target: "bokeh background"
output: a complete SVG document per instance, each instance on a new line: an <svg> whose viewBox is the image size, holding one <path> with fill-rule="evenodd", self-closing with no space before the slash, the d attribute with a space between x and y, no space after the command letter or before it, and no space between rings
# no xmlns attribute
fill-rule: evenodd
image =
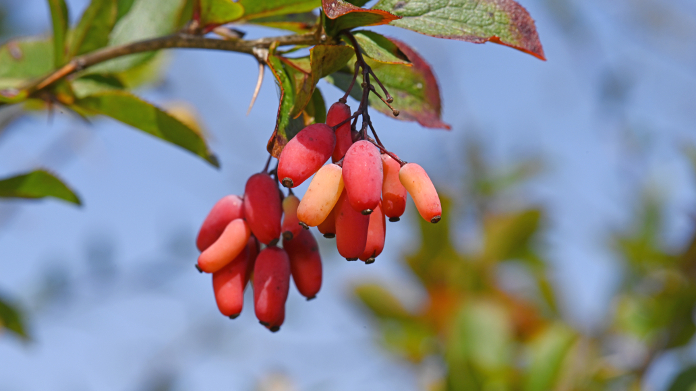
<svg viewBox="0 0 696 391"><path fill-rule="evenodd" d="M243 315L233 322L217 313L209 277L195 272L195 232L212 205L225 194L242 194L246 178L263 167L277 108L277 89L269 71L251 115L244 115L255 85L257 64L249 55L177 49L162 57L162 75L138 93L163 107L184 107L196 113L223 168L216 170L188 153L106 118L87 124L58 109L50 122L45 113L23 116L0 130L0 177L47 166L77 190L85 204L81 208L55 201L0 201L0 294L21 308L29 326L30 343L6 333L0 336L0 390L366 390L479 389L625 389L668 390L680 372L688 390L689 369L696 361L693 343L694 255L687 250L693 238L696 203L693 146L696 142L696 3L689 0L521 0L535 20L548 59L547 63L503 46L439 40L392 27L372 28L411 44L431 65L440 83L444 121L452 125L452 131L432 130L377 114L372 118L384 144L403 158L423 165L452 206L439 225L420 227L412 203L403 222L389 224L385 251L372 266L344 262L327 239L321 238L325 282L317 300L306 302L291 288L285 324L275 335L257 324L250 301ZM2 41L18 36L49 34L50 16L45 0L0 0ZM389 296L373 290L388 289L403 304L403 314L382 308ZM342 92L325 82L319 84L327 102L337 101ZM535 364L558 368L541 380L530 379ZM241 25L250 37L277 35L279 31ZM75 22L88 2L70 0L71 19ZM442 286L452 306L432 310ZM443 281L443 275L452 275L467 283ZM3 109L1 124L16 114Z"/></svg>

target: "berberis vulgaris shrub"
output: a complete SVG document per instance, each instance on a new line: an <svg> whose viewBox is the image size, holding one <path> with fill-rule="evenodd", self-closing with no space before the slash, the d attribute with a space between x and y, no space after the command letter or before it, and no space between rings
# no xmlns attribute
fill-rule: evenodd
<svg viewBox="0 0 696 391"><path fill-rule="evenodd" d="M191 123L142 100L128 91L139 84L161 49L191 48L237 52L253 56L261 65L255 98L262 82L265 66L270 68L281 91L276 123L267 145L268 161L262 171L249 176L243 196L228 195L215 204L202 225L196 244L201 252L196 265L199 271L212 274L214 293L221 313L234 319L242 310L244 288L253 280L255 313L262 324L274 332L282 326L291 276L301 294L311 300L321 288L322 267L317 244L310 227L316 227L326 238L334 238L339 253L348 260L372 263L383 250L387 221L396 222L404 212L409 193L423 219L436 224L443 217L439 197L424 168L401 159L381 142L369 116L372 108L400 120L415 121L425 127L450 129L441 119L441 104L438 84L427 62L407 44L362 28L366 26L392 25L435 37L479 43L492 42L509 46L544 60L544 54L532 19L524 8L513 0L457 0L448 2L425 0L380 0L370 8L362 8L368 1L314 0L92 0L76 25L70 26L65 0L49 0L54 35L21 39L6 43L0 50L0 106L23 104L52 110L56 105L81 117L108 116L185 149L218 167L218 162L200 132ZM79 198L67 185L44 169L0 180L0 197L55 197L80 204ZM287 30L290 34L245 41L244 25L258 25ZM328 109L316 83L323 78L346 93ZM311 179L308 190L301 201L291 189ZM358 102L353 111L348 105L349 95ZM297 49L309 48L309 56L297 55Z"/></svg>

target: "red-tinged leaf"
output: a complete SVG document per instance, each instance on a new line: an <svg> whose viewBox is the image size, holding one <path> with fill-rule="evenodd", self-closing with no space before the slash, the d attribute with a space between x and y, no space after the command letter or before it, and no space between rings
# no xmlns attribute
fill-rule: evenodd
<svg viewBox="0 0 696 391"><path fill-rule="evenodd" d="M410 61L412 65L381 63L365 57L365 60L394 98L393 106L401 112L396 119L407 121L415 121L428 128L450 129L450 126L441 120L441 102L439 88L435 77L430 67L421 56L403 42L389 38ZM352 77L350 70L354 62L353 60L350 65L326 79L345 91ZM393 112L377 97L370 93L369 105L391 117ZM361 100L362 90L357 82L350 94L357 100Z"/></svg>
<svg viewBox="0 0 696 391"><path fill-rule="evenodd" d="M362 51L366 56L380 62L392 64L410 64L406 56L390 39L372 31L364 30L361 30L352 32ZM345 43L352 47L352 42L344 38Z"/></svg>
<svg viewBox="0 0 696 391"><path fill-rule="evenodd" d="M326 25L327 32L331 35L336 35L342 30L346 30L362 26L369 26L387 24L400 18L401 17L383 10L361 8L342 0L322 0L322 8L325 14L328 19Z"/></svg>
<svg viewBox="0 0 696 391"><path fill-rule="evenodd" d="M430 0L380 0L373 8L390 12L403 18L389 22L393 25L434 37L459 40L477 43L493 42L512 47L532 55L540 59L545 60L544 52L538 36L534 21L524 7L512 0L455 0L434 2Z"/></svg>

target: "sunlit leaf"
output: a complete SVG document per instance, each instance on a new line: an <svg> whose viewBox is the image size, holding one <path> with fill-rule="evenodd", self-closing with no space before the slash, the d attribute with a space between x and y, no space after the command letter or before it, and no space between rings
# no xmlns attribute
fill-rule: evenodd
<svg viewBox="0 0 696 391"><path fill-rule="evenodd" d="M65 43L67 34L69 19L67 6L64 0L47 0L49 4L52 22L53 34L54 67L58 68L65 63L66 47Z"/></svg>
<svg viewBox="0 0 696 391"><path fill-rule="evenodd" d="M512 47L544 60L545 56L533 19L523 7L513 0L456 0L446 1L416 0L381 0L372 8L388 11L402 18L390 22L392 25L412 30L429 36L466 41L476 43L493 42Z"/></svg>
<svg viewBox="0 0 696 391"><path fill-rule="evenodd" d="M164 111L150 104L127 92L114 90L115 91L105 91L76 101L74 105L93 114L99 114L111 117L119 121L132 126L147 133L181 147L204 159L218 168L218 160L209 150L205 141L201 135Z"/></svg>
<svg viewBox="0 0 696 391"><path fill-rule="evenodd" d="M546 391L556 389L555 385L562 369L572 348L578 337L577 333L564 324L558 323L548 327L531 341L529 345L529 367L523 383L523 391Z"/></svg>
<svg viewBox="0 0 696 391"><path fill-rule="evenodd" d="M321 6L321 0L266 0L262 1L256 0L239 0L239 2L244 8L244 19L252 19L256 18L299 13L308 12Z"/></svg>
<svg viewBox="0 0 696 391"><path fill-rule="evenodd" d="M116 23L118 14L118 4L117 0L92 0L90 4L84 12L80 20L70 36L69 53L70 57L93 51L109 45L109 36Z"/></svg>
<svg viewBox="0 0 696 391"><path fill-rule="evenodd" d="M12 40L8 42L0 48L0 87L4 88L13 87L19 87L22 83L32 79L44 76L53 69L53 44L50 39L32 38L17 40Z"/></svg>
<svg viewBox="0 0 696 391"><path fill-rule="evenodd" d="M398 40L392 39L390 40L404 53L411 62L412 66L400 64L388 64L379 62L366 58L365 60L390 93L394 99L393 105L400 113L398 117L392 117L392 111L376 96L370 94L369 105L393 118L406 121L416 121L423 126L433 128L450 129L450 126L441 120L441 104L440 93L437 81L428 64L412 49ZM328 81L345 91L353 77L352 70L353 64L351 60L349 66L327 78ZM357 82L350 93L357 100L361 100L362 90ZM378 86L377 91L382 94Z"/></svg>
<svg viewBox="0 0 696 391"><path fill-rule="evenodd" d="M298 34L305 34L314 30L318 21L317 16L310 12L304 12L306 13L301 13L285 15L279 15L266 17L254 18L247 21L247 23L255 24L267 27L291 31Z"/></svg>
<svg viewBox="0 0 696 391"><path fill-rule="evenodd" d="M385 24L400 18L400 17L385 11L360 8L342 0L322 0L322 9L327 18L326 25L327 32L331 35L336 35L342 30L350 29L363 26L369 26Z"/></svg>
<svg viewBox="0 0 696 391"><path fill-rule="evenodd" d="M692 366L684 369L675 377L667 391L693 391L696 386L696 366Z"/></svg>
<svg viewBox="0 0 696 391"><path fill-rule="evenodd" d="M207 30L213 29L212 28L241 18L244 14L244 7L240 4L231 0L200 0L200 25Z"/></svg>
<svg viewBox="0 0 696 391"><path fill-rule="evenodd" d="M43 170L37 170L31 172L11 177L0 179L0 197L9 198L20 198L33 199L51 197L64 200L81 206L80 198L68 186L55 176L47 171Z"/></svg>
<svg viewBox="0 0 696 391"><path fill-rule="evenodd" d="M116 77L111 75L89 74L71 81L72 88L77 98L84 98L88 96L107 91L123 89L124 87L123 83Z"/></svg>
<svg viewBox="0 0 696 391"><path fill-rule="evenodd" d="M30 338L26 330L23 314L17 308L1 298L0 299L0 333L4 329L9 330L24 340L29 340Z"/></svg>
<svg viewBox="0 0 696 391"><path fill-rule="evenodd" d="M380 285L373 283L361 284L355 287L355 293L357 297L370 311L373 315L379 318L396 319L409 319L413 317L403 306L399 300L389 291Z"/></svg>
<svg viewBox="0 0 696 391"><path fill-rule="evenodd" d="M353 34L362 50L366 56L382 63L395 64L410 64L410 62L406 56L392 40L377 33L366 30L354 31ZM349 40L345 41L352 46Z"/></svg>

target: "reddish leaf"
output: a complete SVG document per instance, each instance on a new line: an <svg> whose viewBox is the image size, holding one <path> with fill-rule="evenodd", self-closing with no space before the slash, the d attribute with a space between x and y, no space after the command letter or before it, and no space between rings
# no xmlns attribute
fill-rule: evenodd
<svg viewBox="0 0 696 391"><path fill-rule="evenodd" d="M327 21L327 31L334 36L342 30L363 26L369 26L387 24L393 21L402 18L384 10L364 9L341 0L322 0L322 7L325 14L330 21Z"/></svg>

